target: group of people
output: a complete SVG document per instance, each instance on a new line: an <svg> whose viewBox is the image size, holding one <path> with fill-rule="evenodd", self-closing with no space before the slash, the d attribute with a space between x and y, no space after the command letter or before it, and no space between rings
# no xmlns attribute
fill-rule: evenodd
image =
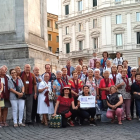
<svg viewBox="0 0 140 140"><path fill-rule="evenodd" d="M41 75L39 71L39 68L35 66L32 73L30 64L25 64L23 72L19 66L14 69L10 69L8 74L8 70L5 65L0 68L0 126L8 126L6 121L9 107L12 107L12 115L14 127L23 126L26 124L41 123L47 126L48 124L49 116L55 117L58 113L62 115L62 127L66 127L67 125L74 126L77 120L81 126L85 120L89 121L90 125L97 125L95 117L96 115L96 107L84 108L80 107L80 101L83 96L95 96L95 102L98 106L98 101L101 101L102 105L100 107L101 111L106 111L106 117L111 119L111 122L114 123L116 115L118 120L118 124L122 124L122 120L127 120L131 121L135 116L134 111L136 105L136 115L140 122L140 68L128 66L128 61L123 59L120 52L116 52L116 57L114 60L110 60L108 52L102 52L103 59L97 58L97 54L95 51L93 54L93 58L89 60L89 64L85 65L82 59L79 59L78 64L75 68L71 65L71 61L69 60L66 61L66 65L61 70L56 72L56 74L52 73L50 64L45 64L45 72ZM25 114L26 112L25 118L23 118L24 114L24 109L26 109ZM49 96L55 96L51 101ZM23 123L23 119L25 119L25 124Z"/></svg>

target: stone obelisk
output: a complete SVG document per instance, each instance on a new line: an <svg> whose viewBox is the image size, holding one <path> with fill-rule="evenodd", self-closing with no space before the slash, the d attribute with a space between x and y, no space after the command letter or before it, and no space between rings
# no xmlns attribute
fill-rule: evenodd
<svg viewBox="0 0 140 140"><path fill-rule="evenodd" d="M52 64L53 66L57 66L58 61L55 54L51 53L47 48L48 48L48 43L47 22L47 9L46 0L0 0L0 66L5 65L9 66L7 67L9 68L13 68L16 66L20 66L23 70L24 64L31 64L32 67L36 65L40 68L41 72L45 71L44 70L44 66L47 62L48 63Z"/></svg>

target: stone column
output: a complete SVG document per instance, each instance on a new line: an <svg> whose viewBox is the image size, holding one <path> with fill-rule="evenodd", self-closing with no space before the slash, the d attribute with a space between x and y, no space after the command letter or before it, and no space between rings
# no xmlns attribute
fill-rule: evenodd
<svg viewBox="0 0 140 140"><path fill-rule="evenodd" d="M74 16L75 10L75 0L71 0L72 12L72 16Z"/></svg>
<svg viewBox="0 0 140 140"><path fill-rule="evenodd" d="M89 6L89 0L85 0L85 2L86 12L88 12ZM83 4L84 6L84 3Z"/></svg>
<svg viewBox="0 0 140 140"><path fill-rule="evenodd" d="M59 6L58 10L59 8L58 13L58 20L59 20L63 19L61 18L62 14L62 0L59 0Z"/></svg>
<svg viewBox="0 0 140 140"><path fill-rule="evenodd" d="M62 31L62 27L63 26L59 25L59 50L60 54L61 52L65 53L64 52L63 50L65 50L61 48L63 48L63 44Z"/></svg>
<svg viewBox="0 0 140 140"><path fill-rule="evenodd" d="M90 19L88 19L84 22L86 22L86 48L89 48L89 23Z"/></svg>
<svg viewBox="0 0 140 140"><path fill-rule="evenodd" d="M75 51L76 50L75 43L76 45L76 41L75 32L76 32L75 29L76 24L75 21L72 25L72 42L73 46L71 50L71 51Z"/></svg>

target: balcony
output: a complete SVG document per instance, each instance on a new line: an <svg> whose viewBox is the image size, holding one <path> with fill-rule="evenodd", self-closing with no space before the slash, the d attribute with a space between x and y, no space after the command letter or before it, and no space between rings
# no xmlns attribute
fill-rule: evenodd
<svg viewBox="0 0 140 140"><path fill-rule="evenodd" d="M121 4L121 6L125 5L129 5L132 4L130 5L140 3L140 0L126 0L116 1L114 0L114 2L108 2L108 1L94 7L87 8L81 11L76 11L72 13L68 14L70 15L65 15L59 16L59 20L67 19L72 17L88 13L89 12L95 11L101 9L106 9L106 7L110 8L108 7L112 8L118 6L119 8Z"/></svg>

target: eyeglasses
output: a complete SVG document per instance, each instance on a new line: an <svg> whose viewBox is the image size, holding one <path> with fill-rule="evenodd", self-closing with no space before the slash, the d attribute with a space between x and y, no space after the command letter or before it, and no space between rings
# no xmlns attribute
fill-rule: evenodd
<svg viewBox="0 0 140 140"><path fill-rule="evenodd" d="M133 71L131 72L135 72L137 71Z"/></svg>
<svg viewBox="0 0 140 140"><path fill-rule="evenodd" d="M10 74L15 74L17 72L13 72Z"/></svg>

